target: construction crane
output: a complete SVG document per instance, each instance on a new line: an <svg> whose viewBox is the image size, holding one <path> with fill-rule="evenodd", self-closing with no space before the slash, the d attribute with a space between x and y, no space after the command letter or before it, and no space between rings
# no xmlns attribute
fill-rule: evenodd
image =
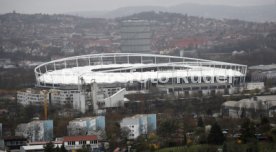
<svg viewBox="0 0 276 152"><path fill-rule="evenodd" d="M43 94L44 98L43 108L44 110L44 120L48 120L48 105L49 99L48 101L49 93L55 93L58 91L54 89L50 89L49 91L47 90L43 90L39 93Z"/></svg>
<svg viewBox="0 0 276 152"><path fill-rule="evenodd" d="M43 90L39 93L43 95L44 99L43 107L44 111L44 120L47 120L48 118L48 91L47 90Z"/></svg>

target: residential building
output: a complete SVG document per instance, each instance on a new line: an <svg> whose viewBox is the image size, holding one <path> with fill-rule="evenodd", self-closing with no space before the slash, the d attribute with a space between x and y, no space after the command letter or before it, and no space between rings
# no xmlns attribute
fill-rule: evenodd
<svg viewBox="0 0 276 152"><path fill-rule="evenodd" d="M97 116L95 117L91 117L77 118L69 122L68 126L67 127L68 135L72 136L73 135L85 135L89 134L93 132L100 131L105 131L105 116Z"/></svg>
<svg viewBox="0 0 276 152"><path fill-rule="evenodd" d="M73 94L79 93L79 91L77 90L71 89L67 90L69 89L58 89L60 90L55 89L52 91L51 92L49 96L50 100L49 102L52 104L58 105L56 104L64 105L68 104L72 105L73 101Z"/></svg>
<svg viewBox="0 0 276 152"><path fill-rule="evenodd" d="M47 97L47 102L49 102L49 104L57 105L61 105L72 104L73 102L73 94L79 93L80 92L76 89L50 89L47 94L46 99ZM32 104L33 105L42 105L44 102L45 95L41 91L41 89L35 89L29 88L27 89L22 91L18 91L17 94L17 102L25 106L28 105Z"/></svg>
<svg viewBox="0 0 276 152"><path fill-rule="evenodd" d="M249 69L251 72L251 80L255 82L261 82L267 80L265 79L269 79L273 81L271 82L274 83L276 82L276 64L272 64L270 65L263 65L253 66L249 67Z"/></svg>
<svg viewBox="0 0 276 152"><path fill-rule="evenodd" d="M135 139L141 135L146 135L152 132L156 131L157 126L156 123L156 114L139 114L141 115L136 115L131 117L127 117L123 119L120 123L120 127L125 131L129 132L128 137L128 139Z"/></svg>
<svg viewBox="0 0 276 152"><path fill-rule="evenodd" d="M251 83L246 83L246 90L258 90L263 91L265 87L264 82L249 82Z"/></svg>
<svg viewBox="0 0 276 152"><path fill-rule="evenodd" d="M39 91L41 90L37 90L29 88L24 91L17 91L17 102L23 105L24 106L32 104L33 105L42 105L44 102L44 95Z"/></svg>
<svg viewBox="0 0 276 152"><path fill-rule="evenodd" d="M276 106L276 96L272 95L274 96L258 96L247 99L243 99L239 101L228 101L222 104L222 106L221 111L223 116L235 118L245 117L252 117L252 118L261 116L265 116L274 117L273 113L272 115L274 109L272 108Z"/></svg>
<svg viewBox="0 0 276 152"><path fill-rule="evenodd" d="M53 120L34 120L34 121L27 123L19 124L16 129L15 131L15 135L18 136L22 136L33 142L34 141L51 141L53 138Z"/></svg>

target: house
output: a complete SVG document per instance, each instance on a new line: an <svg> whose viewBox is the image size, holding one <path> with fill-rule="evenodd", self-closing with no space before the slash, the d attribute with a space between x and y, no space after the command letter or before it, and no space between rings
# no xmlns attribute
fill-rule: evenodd
<svg viewBox="0 0 276 152"><path fill-rule="evenodd" d="M87 136L68 136L63 138L64 145L66 149L67 150L71 151L80 149L84 146L86 146L90 148L92 149L90 150L94 150L99 148L98 141L98 140L97 136L93 135L89 135Z"/></svg>
<svg viewBox="0 0 276 152"><path fill-rule="evenodd" d="M251 117L266 116L273 117L273 113L274 109L272 108L276 106L276 96L272 95L273 96L258 96L251 98L247 99L243 99L239 101L227 101L222 104L221 112L223 116L235 118L244 117L242 116Z"/></svg>
<svg viewBox="0 0 276 152"><path fill-rule="evenodd" d="M271 82L275 84L276 78L276 64L272 64L270 65L262 65L252 66L248 68L251 73L251 80L255 82L257 82L264 81L268 79L272 81Z"/></svg>
<svg viewBox="0 0 276 152"><path fill-rule="evenodd" d="M263 91L265 87L264 82L249 82L251 83L246 83L246 90L250 90L248 91L254 90L258 90Z"/></svg>
<svg viewBox="0 0 276 152"><path fill-rule="evenodd" d="M131 117L127 117L123 119L120 123L120 125L121 129L128 132L128 139L135 139L141 135L146 135L150 133L155 131L156 129L156 114L139 114L141 115L136 115Z"/></svg>

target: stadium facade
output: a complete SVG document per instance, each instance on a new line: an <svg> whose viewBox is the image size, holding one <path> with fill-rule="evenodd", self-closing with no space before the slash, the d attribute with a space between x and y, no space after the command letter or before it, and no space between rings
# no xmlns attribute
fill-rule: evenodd
<svg viewBox="0 0 276 152"><path fill-rule="evenodd" d="M247 68L247 66L243 65L223 62L192 58L172 56L148 54L130 53L109 53L105 54L94 54L70 57L56 60L45 63L38 66L34 70L38 87L53 88L59 89L68 87L78 89L82 86L88 84L96 83L103 88L110 88L106 91L107 93L114 88L124 88L128 91L146 91L153 87L170 94L174 93L175 95L198 93L206 94L215 93L230 94L244 87Z"/></svg>

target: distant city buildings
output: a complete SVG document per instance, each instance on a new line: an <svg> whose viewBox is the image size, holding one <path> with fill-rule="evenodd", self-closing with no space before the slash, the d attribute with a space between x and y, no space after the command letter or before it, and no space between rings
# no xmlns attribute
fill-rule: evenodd
<svg viewBox="0 0 276 152"><path fill-rule="evenodd" d="M128 132L128 139L135 139L141 135L146 135L152 132L156 131L157 127L156 121L156 114L143 114L139 115L136 115L131 117L127 117L123 119L120 123L120 125L121 129Z"/></svg>
<svg viewBox="0 0 276 152"><path fill-rule="evenodd" d="M34 120L34 121L27 123L19 124L16 129L15 131L15 135L17 136L21 136L26 138L30 140L31 141L51 141L53 138L54 137L53 132L53 120Z"/></svg>
<svg viewBox="0 0 276 152"><path fill-rule="evenodd" d="M121 23L121 30L120 28L121 36L121 52L128 53L150 53L151 51L151 44L152 34L149 22L144 20L126 20Z"/></svg>

